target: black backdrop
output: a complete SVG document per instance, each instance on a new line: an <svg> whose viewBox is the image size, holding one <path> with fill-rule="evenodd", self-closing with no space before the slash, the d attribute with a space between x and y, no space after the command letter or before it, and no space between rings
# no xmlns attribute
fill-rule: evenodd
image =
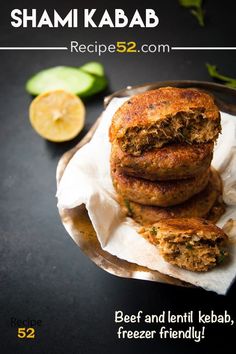
<svg viewBox="0 0 236 354"><path fill-rule="evenodd" d="M58 145L43 140L34 133L28 122L28 108L31 98L24 90L25 80L40 69L56 65L71 65L78 66L90 60L99 60L104 64L109 80L109 92L131 85L160 80L189 79L210 80L205 67L206 62L219 65L220 70L236 78L235 51L182 51L165 54L106 54L99 58L96 54L72 54L68 52L42 51L0 51L1 104L0 153L1 164L0 245L0 353L48 353L52 354L69 353L189 353L231 352L230 344L234 339L235 327L211 325L206 327L206 338L199 344L189 340L175 340L123 341L116 339L117 327L114 323L114 310L121 310L130 314L142 310L147 313L159 313L164 310L171 310L177 313L193 310L215 311L220 312L227 310L235 317L234 300L236 288L234 284L226 296L221 296L199 289L190 289L149 282L117 278L96 267L76 246L61 225L56 206L55 170L60 156L82 138L103 109L103 94L86 103L87 113L86 127L74 141ZM154 29L17 29L10 27L10 11L15 8L57 9L63 15L71 8L86 8L111 9L111 1L23 1L19 2L10 0L0 4L0 46L66 46L73 40L86 43L97 41L106 43L133 40L139 43L167 43L174 46L235 46L234 36L235 16L234 1L206 1L206 28L201 28L187 10L179 7L177 0L149 1L139 5L134 1L121 1L113 7L123 8L131 14L134 8L155 8L159 16L161 25ZM10 317L21 319L40 319L43 326L36 330L36 340L19 340L16 336L16 329L10 326Z"/></svg>

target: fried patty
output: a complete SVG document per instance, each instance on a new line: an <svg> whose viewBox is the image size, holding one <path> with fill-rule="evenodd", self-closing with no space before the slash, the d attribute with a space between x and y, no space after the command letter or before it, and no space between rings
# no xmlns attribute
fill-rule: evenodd
<svg viewBox="0 0 236 354"><path fill-rule="evenodd" d="M140 156L136 156L123 152L117 143L112 144L111 160L111 164L119 168L120 171L125 174L130 176L139 177L153 181L158 180L169 180L190 178L202 173L209 167L212 159L214 144L212 143L196 144L192 145L186 144L173 144L165 146L161 148L156 148L150 151L145 152Z"/></svg>
<svg viewBox="0 0 236 354"><path fill-rule="evenodd" d="M142 204L147 205L166 207L176 205L182 203L203 190L208 183L209 177L209 169L203 173L193 178L169 181L150 181L140 178L128 176L122 173L116 168L111 168L111 174L114 187L118 193L122 195L126 199Z"/></svg>
<svg viewBox="0 0 236 354"><path fill-rule="evenodd" d="M208 221L196 218L174 218L170 219L165 219L148 228L144 228L139 232L152 243L158 247L160 253L167 262L182 268L192 271L202 272L210 269L222 262L227 254L227 244L228 238L224 231Z"/></svg>
<svg viewBox="0 0 236 354"><path fill-rule="evenodd" d="M222 189L222 184L220 176L212 167L208 184L204 190L185 202L181 204L167 208L143 205L138 203L133 202L123 198L122 196L118 196L118 201L120 204L125 215L132 218L141 225L149 225L166 218L174 218L172 217L183 218L195 217L204 218L216 223L225 210L224 204L221 197Z"/></svg>
<svg viewBox="0 0 236 354"><path fill-rule="evenodd" d="M216 140L221 129L220 122L220 113L211 96L203 92L193 88L183 88L165 87L155 90L153 90L133 96L120 107L114 114L110 128L109 134L111 142L117 141L122 151L137 156L141 155L145 151L155 148L159 148L166 144L176 142L185 142L190 144L199 143L212 142Z"/></svg>

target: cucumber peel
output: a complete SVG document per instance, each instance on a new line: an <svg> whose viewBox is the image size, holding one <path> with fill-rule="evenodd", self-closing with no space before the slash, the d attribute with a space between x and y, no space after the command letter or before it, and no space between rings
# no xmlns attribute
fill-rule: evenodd
<svg viewBox="0 0 236 354"><path fill-rule="evenodd" d="M93 86L89 90L79 96L83 98L90 97L102 91L107 87L108 83L106 77L93 76L95 80Z"/></svg>
<svg viewBox="0 0 236 354"><path fill-rule="evenodd" d="M98 62L96 62L92 61L94 62L89 62L80 67L79 69L90 74L97 76L104 77L105 75L104 68L102 64Z"/></svg>
<svg viewBox="0 0 236 354"><path fill-rule="evenodd" d="M104 69L103 65L101 63L97 62L90 62L78 68L81 70L92 75L93 76L95 80L93 85L92 88L87 91L83 94L82 93L81 97L90 97L102 91L107 87L108 83L108 82L105 76Z"/></svg>
<svg viewBox="0 0 236 354"><path fill-rule="evenodd" d="M95 78L91 75L77 68L70 67L64 66L59 66L47 69L46 69L39 72L27 81L26 86L26 91L33 95L38 95L44 92L58 89L62 89L73 93L77 95L82 95L91 90L95 82Z"/></svg>

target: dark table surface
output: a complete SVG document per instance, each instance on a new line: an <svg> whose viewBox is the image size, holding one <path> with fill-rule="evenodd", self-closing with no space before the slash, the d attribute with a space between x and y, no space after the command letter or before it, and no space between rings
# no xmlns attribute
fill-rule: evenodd
<svg viewBox="0 0 236 354"><path fill-rule="evenodd" d="M90 60L99 60L104 64L109 81L108 93L127 86L160 80L210 80L205 66L206 62L218 65L219 69L226 74L236 77L236 53L232 51L182 51L165 54L106 54L100 57L95 54L73 54L61 51L0 51L1 68L1 98L0 159L1 163L0 248L0 353L48 353L52 354L69 353L182 353L211 353L231 352L226 349L234 339L235 326L207 324L205 338L199 343L189 340L118 340L116 335L117 327L114 322L114 310L120 310L130 314L142 309L145 313L156 314L168 309L176 313L201 310L207 312L211 310L221 313L226 310L235 318L234 306L236 290L235 283L225 297L199 289L189 289L151 282L117 278L96 267L80 250L68 235L62 225L57 211L55 194L56 190L55 171L60 156L79 141L102 111L104 93L86 102L87 115L85 129L77 138L68 143L54 144L41 139L32 129L28 120L28 108L32 99L24 90L25 81L35 72L43 68L58 65L71 65L78 66ZM142 6L133 1L121 1L116 6L132 13L134 8L155 8L159 16L161 25L154 29L16 29L10 27L10 11L14 8L56 9L63 14L71 8L111 8L111 1L71 1L47 1L9 1L1 4L0 21L0 46L66 46L73 40L88 44L96 41L106 43L132 40L140 43L168 43L174 46L235 46L235 41L233 37L235 20L234 1L206 1L206 28L200 28L193 17L174 0L158 1L146 1ZM36 340L21 340L16 337L16 329L10 326L11 316L20 319L36 319L42 321L42 326L36 330ZM129 325L133 330L136 325Z"/></svg>

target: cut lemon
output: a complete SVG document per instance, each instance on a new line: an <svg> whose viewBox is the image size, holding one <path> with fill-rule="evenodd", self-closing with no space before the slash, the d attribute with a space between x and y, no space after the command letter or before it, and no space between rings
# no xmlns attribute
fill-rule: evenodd
<svg viewBox="0 0 236 354"><path fill-rule="evenodd" d="M38 134L49 141L58 142L64 142L72 139L78 135L84 126L85 114L85 108L83 103L80 98L72 93L67 92L63 90L56 90L43 93L36 97L32 102L30 106L29 113L31 125Z"/></svg>

